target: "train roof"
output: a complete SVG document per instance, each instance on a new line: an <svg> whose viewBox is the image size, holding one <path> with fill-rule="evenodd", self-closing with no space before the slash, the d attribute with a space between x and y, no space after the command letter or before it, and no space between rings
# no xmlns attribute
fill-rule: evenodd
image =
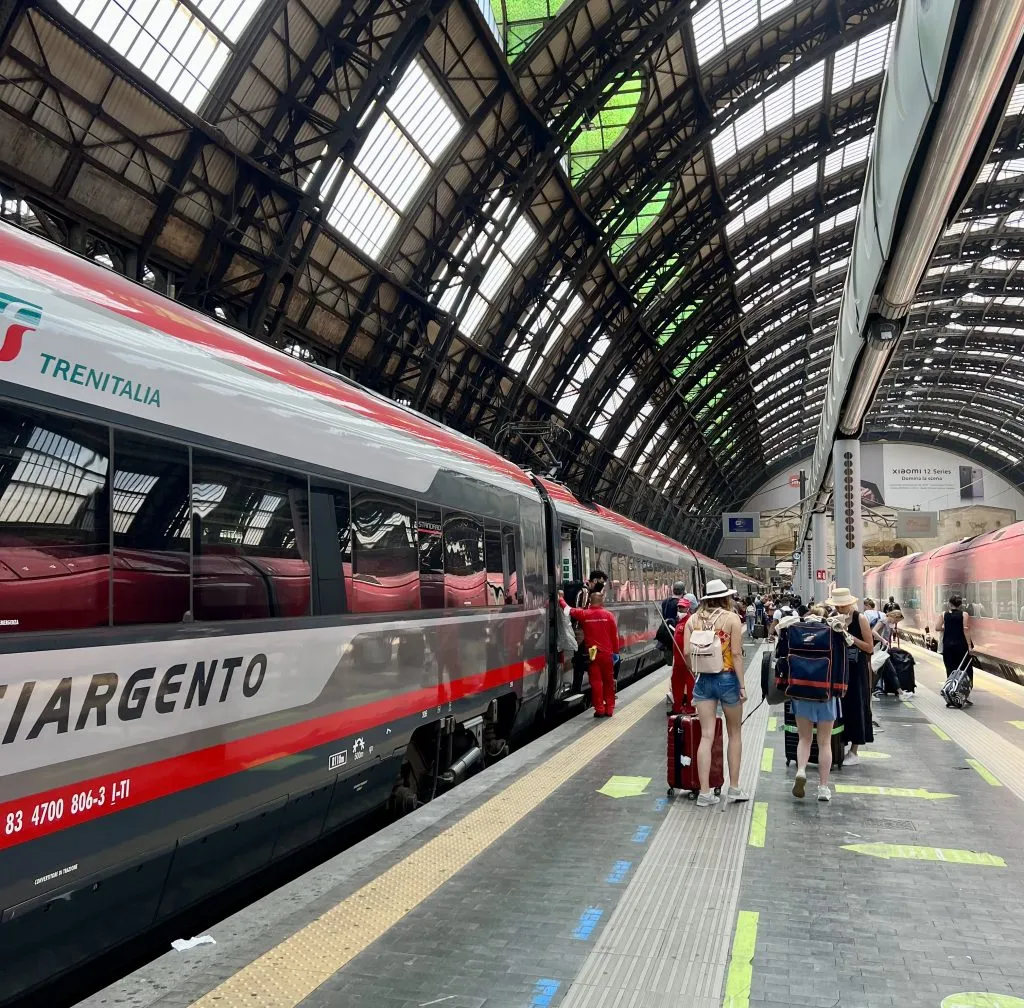
<svg viewBox="0 0 1024 1008"><path fill-rule="evenodd" d="M187 343L298 390L330 400L350 412L427 443L527 486L531 482L524 470L480 442L332 373L308 364L122 276L5 223L0 223L0 263L16 274L26 274L71 298L80 299Z"/></svg>

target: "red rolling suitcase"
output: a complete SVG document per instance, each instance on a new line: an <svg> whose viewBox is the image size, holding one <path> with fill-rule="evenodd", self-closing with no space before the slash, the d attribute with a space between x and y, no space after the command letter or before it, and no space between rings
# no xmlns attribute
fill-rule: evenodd
<svg viewBox="0 0 1024 1008"><path fill-rule="evenodd" d="M670 796L677 790L687 791L691 799L696 799L700 788L696 762L697 750L701 737L700 721L694 712L668 717L667 762L667 775L668 791ZM720 794L724 781L723 723L721 717L716 717L716 728L712 751L710 785L716 794Z"/></svg>

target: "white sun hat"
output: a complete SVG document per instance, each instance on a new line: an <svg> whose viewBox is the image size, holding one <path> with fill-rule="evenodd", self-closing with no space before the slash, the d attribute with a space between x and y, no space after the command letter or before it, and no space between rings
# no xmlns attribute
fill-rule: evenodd
<svg viewBox="0 0 1024 1008"><path fill-rule="evenodd" d="M718 579L713 579L708 581L705 589L705 593L702 597L702 601L733 596L737 594L735 590L730 588L722 581Z"/></svg>

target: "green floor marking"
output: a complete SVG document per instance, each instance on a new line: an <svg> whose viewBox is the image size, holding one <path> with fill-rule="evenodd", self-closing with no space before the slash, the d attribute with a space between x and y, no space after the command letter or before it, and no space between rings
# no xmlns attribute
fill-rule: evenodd
<svg viewBox="0 0 1024 1008"><path fill-rule="evenodd" d="M723 1008L748 1008L750 996L753 964L759 916L757 912L739 911L726 985Z"/></svg>
<svg viewBox="0 0 1024 1008"><path fill-rule="evenodd" d="M761 770L764 772L771 772L773 767L774 750L766 747L763 751L761 766Z"/></svg>
<svg viewBox="0 0 1024 1008"><path fill-rule="evenodd" d="M1019 729L1024 729L1024 720L1011 720L1007 723Z"/></svg>
<svg viewBox="0 0 1024 1008"><path fill-rule="evenodd" d="M776 731L778 726L778 721L776 716L771 716L768 718L767 731ZM1018 726L1024 727L1024 721Z"/></svg>
<svg viewBox="0 0 1024 1008"><path fill-rule="evenodd" d="M910 709L914 709L914 705L911 702L907 701L903 701L903 706Z"/></svg>
<svg viewBox="0 0 1024 1008"><path fill-rule="evenodd" d="M966 761L986 782L993 786L1000 787L1002 786L1001 782L981 763L977 760L968 758Z"/></svg>
<svg viewBox="0 0 1024 1008"><path fill-rule="evenodd" d="M890 754L882 752L866 750L861 750L858 754L861 760L887 760L891 758Z"/></svg>
<svg viewBox="0 0 1024 1008"><path fill-rule="evenodd" d="M1007 995L972 992L966 992L947 996L941 1003L940 1008L1024 1008L1024 999Z"/></svg>
<svg viewBox="0 0 1024 1008"><path fill-rule="evenodd" d="M835 784L835 790L839 793L923 799L935 800L954 798L958 796L950 793L931 792L923 788L917 789L911 788L863 785Z"/></svg>
<svg viewBox="0 0 1024 1008"><path fill-rule="evenodd" d="M754 802L752 818L748 842L749 846L763 848L765 844L767 821L767 802Z"/></svg>
<svg viewBox="0 0 1024 1008"><path fill-rule="evenodd" d="M597 792L613 798L621 798L642 795L652 779L648 777L622 776L612 776Z"/></svg>
<svg viewBox="0 0 1024 1008"><path fill-rule="evenodd" d="M941 728L934 724L930 723L929 726L934 733L943 741L952 741L950 736Z"/></svg>
<svg viewBox="0 0 1024 1008"><path fill-rule="evenodd" d="M997 867L1006 867L1005 861L1000 857L988 853L965 850L893 844L880 842L842 845L842 849L883 859L903 859Z"/></svg>

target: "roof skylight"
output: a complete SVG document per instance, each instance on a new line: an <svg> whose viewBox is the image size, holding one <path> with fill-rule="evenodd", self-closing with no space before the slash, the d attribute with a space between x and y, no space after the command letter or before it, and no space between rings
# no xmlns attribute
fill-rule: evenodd
<svg viewBox="0 0 1024 1008"><path fill-rule="evenodd" d="M734 42L754 31L763 21L782 10L793 6L794 0L712 0L693 14L692 25L698 63L705 63Z"/></svg>

